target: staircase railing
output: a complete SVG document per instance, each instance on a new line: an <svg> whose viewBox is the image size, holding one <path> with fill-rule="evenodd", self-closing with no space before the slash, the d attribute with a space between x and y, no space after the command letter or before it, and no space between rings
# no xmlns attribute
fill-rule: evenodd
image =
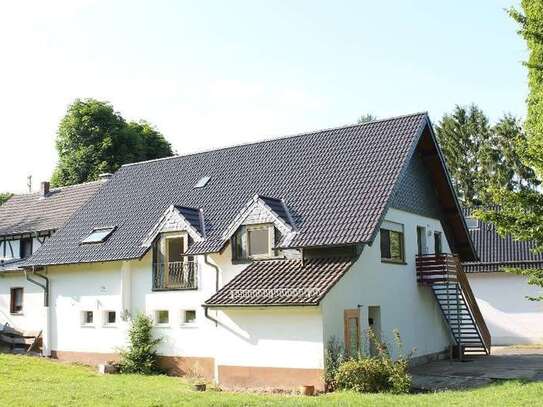
<svg viewBox="0 0 543 407"><path fill-rule="evenodd" d="M417 279L418 283L422 285L432 286L438 284L458 284L463 294L467 307L468 307L487 353L490 353L491 341L491 336L476 300L468 280L464 272L460 261L457 255L447 254L432 254L428 255L418 255L416 259Z"/></svg>

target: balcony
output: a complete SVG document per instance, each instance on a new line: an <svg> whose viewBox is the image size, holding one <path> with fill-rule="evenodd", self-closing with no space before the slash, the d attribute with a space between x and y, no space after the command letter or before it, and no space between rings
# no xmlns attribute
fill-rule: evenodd
<svg viewBox="0 0 543 407"><path fill-rule="evenodd" d="M198 265L196 261L187 261L160 263L155 263L153 266L153 291L170 290L190 290L197 289L198 280L197 279Z"/></svg>

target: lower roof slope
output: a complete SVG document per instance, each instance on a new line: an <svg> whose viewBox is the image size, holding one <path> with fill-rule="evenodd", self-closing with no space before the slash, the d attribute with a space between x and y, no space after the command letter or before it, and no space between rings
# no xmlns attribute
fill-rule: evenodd
<svg viewBox="0 0 543 407"><path fill-rule="evenodd" d="M214 307L227 306L298 305L317 305L334 285L349 269L354 260L346 257L336 257L334 258L319 258L304 260L283 260L261 261L254 262L205 302L206 306Z"/></svg>
<svg viewBox="0 0 543 407"><path fill-rule="evenodd" d="M0 236L46 231L58 229L65 224L72 214L94 195L103 183L103 181L96 181L76 185L51 189L44 198L38 193L15 195L0 207Z"/></svg>
<svg viewBox="0 0 543 407"><path fill-rule="evenodd" d="M63 264L141 258L149 248L142 246L142 241L170 205L201 208L206 230L206 240L195 243L199 250L219 251L223 244L220 237L251 197L261 195L283 200L297 228L289 247L309 247L368 243L372 241L386 209L391 195L424 130L431 126L425 112L367 123L318 131L256 143L122 166L102 188L98 194L28 261L29 265ZM116 230L105 243L93 245L80 245L80 241L93 229L101 226L117 226ZM211 178L201 189L193 186L204 177Z"/></svg>
<svg viewBox="0 0 543 407"><path fill-rule="evenodd" d="M509 235L502 237L498 234L495 228L492 224L478 220L478 227L470 230L471 237L479 256L479 262L466 262L462 264L466 272L488 272L499 271L505 267L512 267L524 269L529 268L543 268L543 253L533 253L535 245L532 241L521 241L515 240ZM472 210L468 208L464 208L464 213L466 217L472 217Z"/></svg>

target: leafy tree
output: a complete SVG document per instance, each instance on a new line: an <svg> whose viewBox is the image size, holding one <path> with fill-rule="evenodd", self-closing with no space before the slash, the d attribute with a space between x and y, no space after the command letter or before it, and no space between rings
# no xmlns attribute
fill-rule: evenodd
<svg viewBox="0 0 543 407"><path fill-rule="evenodd" d="M527 138L518 120L510 115L505 115L495 125L491 126L487 117L478 106L472 105L467 107L457 105L451 114L445 114L442 119L436 127L436 133L441 146L452 177L454 186L462 203L467 206L477 206L488 202L492 198L488 188L493 186L511 191L515 191L525 188L532 188L539 184L533 171L523 163L517 150L516 145Z"/></svg>
<svg viewBox="0 0 543 407"><path fill-rule="evenodd" d="M92 99L77 99L68 109L67 113L60 123L57 134L56 145L59 156L59 161L51 181L54 186L70 185L98 179L99 174L106 172L114 172L123 164L151 159L166 157L173 155L170 145L159 132L146 122L127 122L109 103Z"/></svg>
<svg viewBox="0 0 543 407"><path fill-rule="evenodd" d="M377 120L377 117L372 114L368 113L364 114L362 114L357 120L357 124L361 124Z"/></svg>
<svg viewBox="0 0 543 407"><path fill-rule="evenodd" d="M9 193L0 193L0 205L1 205L7 201L13 194Z"/></svg>
<svg viewBox="0 0 543 407"><path fill-rule="evenodd" d="M527 137L516 141L514 146L520 157L521 162L529 166L539 180L543 175L543 2L531 0L521 0L523 12L510 8L509 13L520 25L519 32L526 41L529 49L529 58L527 63L529 84L529 95L527 99L528 113L525 125ZM497 230L501 235L510 234L514 239L534 241L535 247L535 252L543 252L543 196L539 190L524 188L518 191L512 191L506 188L494 187L492 191L493 201L499 205L499 210L478 211L478 216L487 221L495 224ZM543 287L543 270L535 269L531 270L506 270L527 276L530 284ZM536 300L543 300L543 296L529 299Z"/></svg>

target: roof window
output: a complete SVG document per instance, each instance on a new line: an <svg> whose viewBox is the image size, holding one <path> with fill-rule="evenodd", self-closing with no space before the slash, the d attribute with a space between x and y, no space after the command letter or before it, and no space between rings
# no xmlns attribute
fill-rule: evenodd
<svg viewBox="0 0 543 407"><path fill-rule="evenodd" d="M81 244L85 244L100 243L104 242L112 234L115 229L115 227L103 227L101 228L97 228L93 229L91 233L84 239L81 242Z"/></svg>
<svg viewBox="0 0 543 407"><path fill-rule="evenodd" d="M472 230L479 229L479 220L475 218L470 217L466 217L466 224L469 230Z"/></svg>
<svg viewBox="0 0 543 407"><path fill-rule="evenodd" d="M205 187L210 180L212 178L209 176L205 176L201 178L200 178L198 182L195 184L194 188L201 188Z"/></svg>

